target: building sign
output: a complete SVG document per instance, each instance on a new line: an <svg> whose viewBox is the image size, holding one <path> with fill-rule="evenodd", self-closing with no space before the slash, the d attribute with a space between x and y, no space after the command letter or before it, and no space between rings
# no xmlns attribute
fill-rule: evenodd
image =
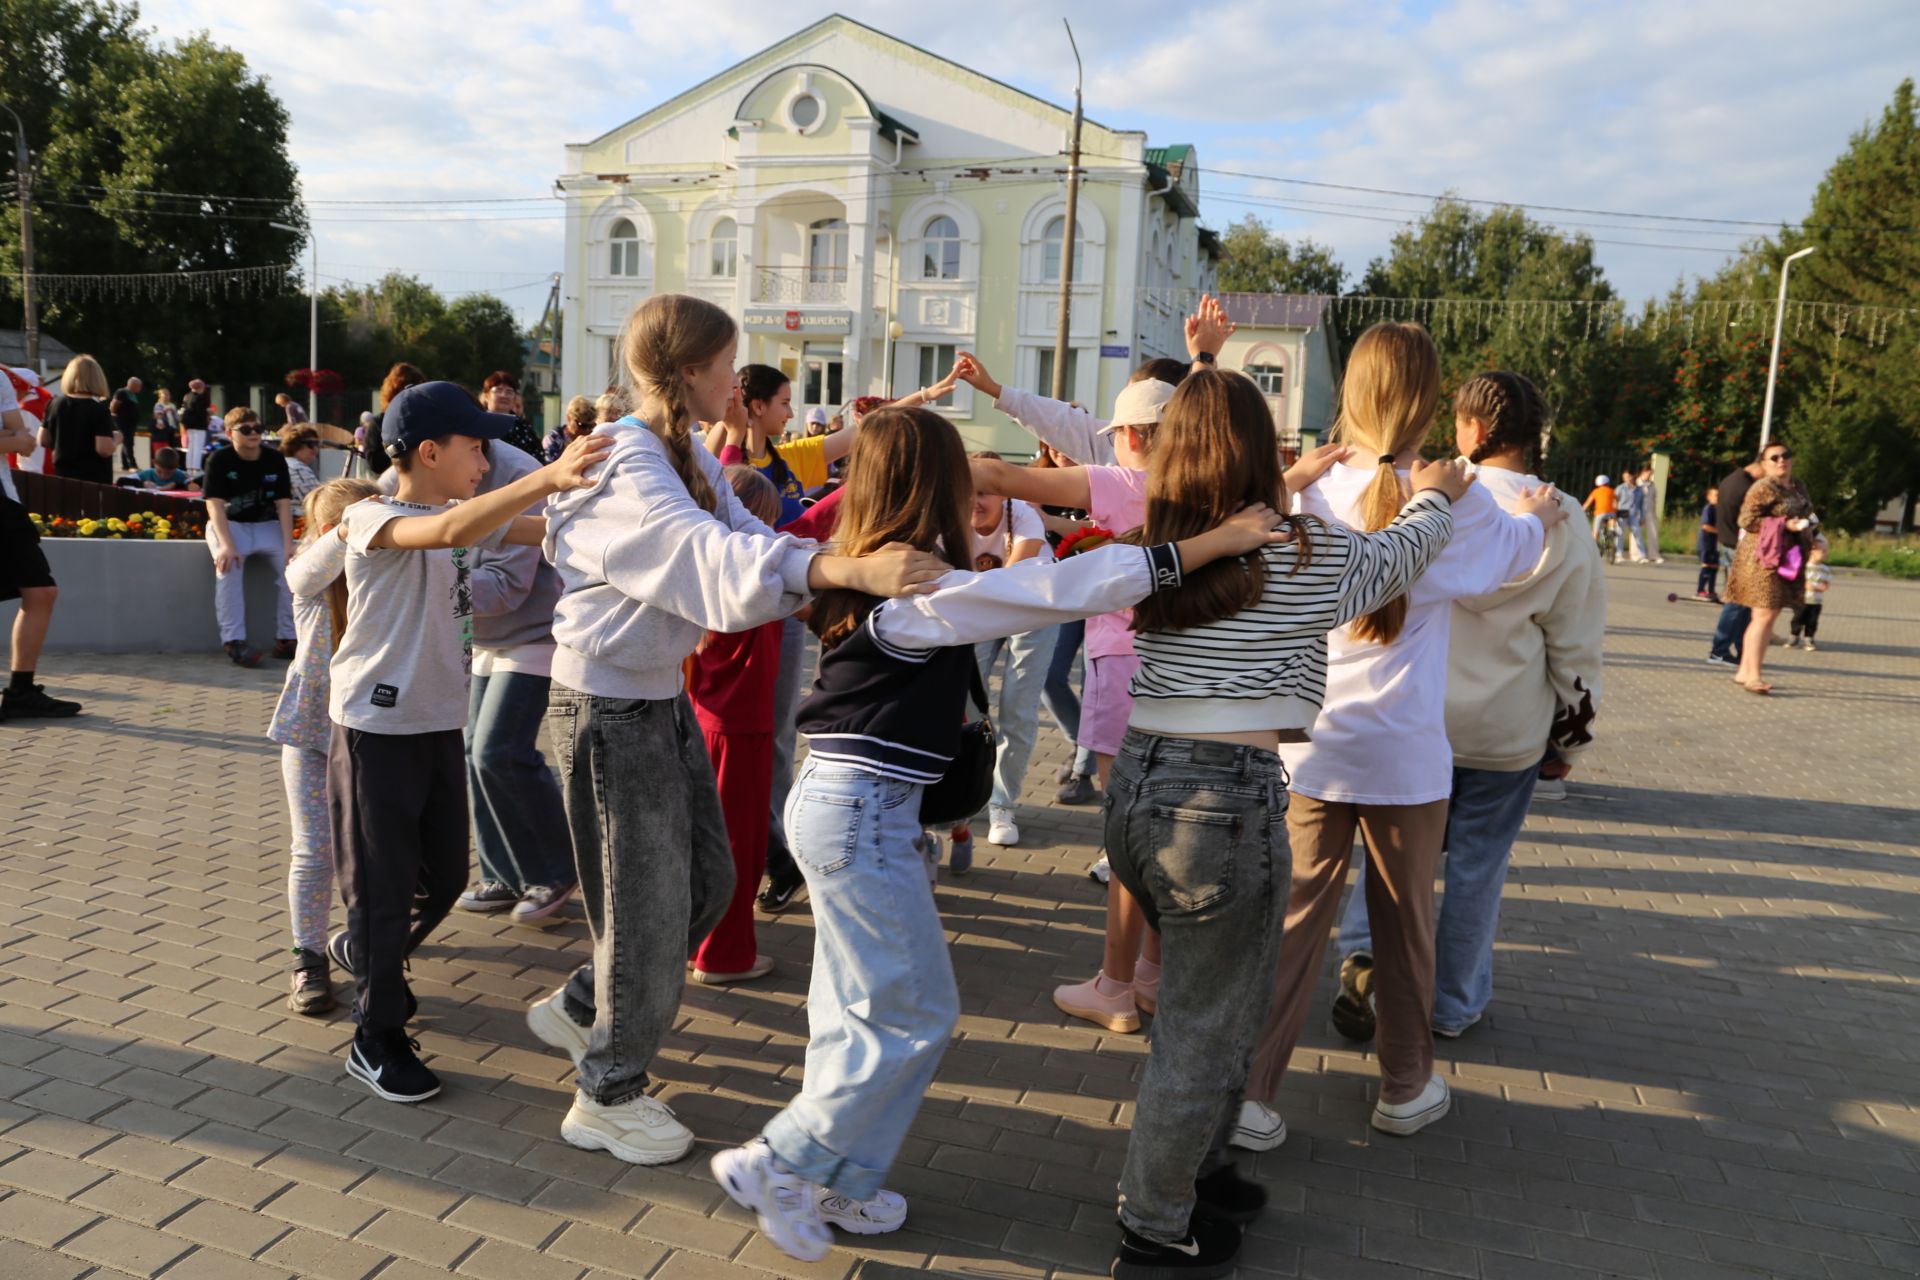
<svg viewBox="0 0 1920 1280"><path fill-rule="evenodd" d="M853 317L850 311L806 311L760 307L745 309L742 326L748 333L763 334L793 333L808 334L849 334Z"/></svg>
<svg viewBox="0 0 1920 1280"><path fill-rule="evenodd" d="M1102 345L1100 349L1100 358L1108 358L1127 359L1130 354L1130 347L1126 345Z"/></svg>

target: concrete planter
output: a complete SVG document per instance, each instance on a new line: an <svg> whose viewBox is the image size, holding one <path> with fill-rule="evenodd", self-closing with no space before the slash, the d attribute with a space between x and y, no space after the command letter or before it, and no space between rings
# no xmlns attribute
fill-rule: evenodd
<svg viewBox="0 0 1920 1280"><path fill-rule="evenodd" d="M205 541L159 542L44 538L42 544L60 591L47 644L48 651L169 653L218 650L220 642L214 610L215 570ZM246 564L248 635L253 646L268 649L276 637L275 601L271 572L257 557ZM10 628L18 605L0 603L0 627Z"/></svg>

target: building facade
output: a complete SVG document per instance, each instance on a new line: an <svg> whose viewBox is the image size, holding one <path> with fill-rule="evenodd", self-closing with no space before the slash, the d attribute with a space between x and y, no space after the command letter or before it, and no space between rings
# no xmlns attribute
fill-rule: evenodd
<svg viewBox="0 0 1920 1280"><path fill-rule="evenodd" d="M1227 294L1219 300L1237 329L1219 355L1220 366L1243 373L1258 384L1273 410L1275 426L1283 448L1295 450L1308 446L1328 440L1337 406L1336 345L1329 330L1328 297L1316 295L1274 294Z"/></svg>
<svg viewBox="0 0 1920 1280"><path fill-rule="evenodd" d="M726 307L743 326L740 359L781 366L793 379L796 414L870 394L899 396L941 378L961 349L975 352L1000 382L1047 391L1051 386L1062 268L1070 239L1074 256L1067 396L1090 406L1109 406L1135 363L1184 350L1181 300L1212 288L1218 241L1199 227L1199 170L1192 147L1149 148L1146 135L1085 122L1077 236L1065 234L1066 159L1072 112L837 15L821 21L588 143L567 148L560 186L568 198L561 393L595 395L617 376L619 334L630 311L652 292L693 292ZM937 408L957 423L971 445L1025 451L1027 438L963 385Z"/></svg>

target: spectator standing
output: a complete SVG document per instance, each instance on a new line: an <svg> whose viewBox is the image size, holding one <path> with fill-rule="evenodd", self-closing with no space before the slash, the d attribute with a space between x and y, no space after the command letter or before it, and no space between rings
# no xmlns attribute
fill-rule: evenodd
<svg viewBox="0 0 1920 1280"><path fill-rule="evenodd" d="M52 451L54 475L104 484L112 484L115 435L113 420L107 404L108 384L99 363L91 355L78 355L68 362L61 380L61 393L48 408L40 432L40 443Z"/></svg>
<svg viewBox="0 0 1920 1280"><path fill-rule="evenodd" d="M244 573L247 558L263 557L272 569L276 594L276 658L291 659L295 652L295 627L285 568L293 545L291 478L284 456L263 444L264 429L252 409L236 408L229 413L232 448L220 451L208 465L203 487L208 509L208 544L216 565L216 614L225 651L238 666L258 667L264 655L247 645Z"/></svg>
<svg viewBox="0 0 1920 1280"><path fill-rule="evenodd" d="M363 421L364 434L361 454L368 476L377 477L389 468L391 460L381 443L383 434L385 410L400 393L408 387L424 383L426 379L421 370L408 362L397 362L389 369L380 389L381 413L372 417L371 421Z"/></svg>
<svg viewBox="0 0 1920 1280"><path fill-rule="evenodd" d="M1728 578L1725 600L1745 605L1751 613L1734 680L1752 693L1769 694L1773 687L1763 679L1763 667L1776 618L1783 609L1796 609L1805 602L1805 557L1815 535L1810 531L1818 522L1805 487L1792 477L1793 452L1776 440L1768 445L1761 459L1763 474L1745 494L1738 523L1742 534Z"/></svg>
<svg viewBox="0 0 1920 1280"><path fill-rule="evenodd" d="M317 473L320 439L318 430L309 424L284 429L281 436L281 452L285 458L290 478L293 513L296 518L303 516L306 496L321 485Z"/></svg>
<svg viewBox="0 0 1920 1280"><path fill-rule="evenodd" d="M534 459L542 456L543 442L525 414L521 395L519 377L505 370L495 370L483 383L481 399L482 407L492 412L510 415L515 419L515 426L501 438Z"/></svg>
<svg viewBox="0 0 1920 1280"><path fill-rule="evenodd" d="M171 392L167 387L159 387L156 392L156 400L150 432L150 453L156 456L160 448L178 448L180 444L180 417L178 408L173 404Z"/></svg>
<svg viewBox="0 0 1920 1280"><path fill-rule="evenodd" d="M206 382L196 378L189 381L187 394L183 398L179 412L180 426L185 435L187 453L186 464L189 471L200 472L204 466L211 411L211 399Z"/></svg>
<svg viewBox="0 0 1920 1280"><path fill-rule="evenodd" d="M1649 464L1640 473L1638 484L1641 494L1640 510L1643 547L1651 562L1657 565L1665 563L1661 550L1659 520L1659 495L1653 466Z"/></svg>
<svg viewBox="0 0 1920 1280"><path fill-rule="evenodd" d="M275 404L284 412L284 427L295 427L307 422L308 418L304 408L292 397L283 392L276 395Z"/></svg>
<svg viewBox="0 0 1920 1280"><path fill-rule="evenodd" d="M542 454L544 461L550 462L557 459L572 439L591 433L599 420L594 402L582 395L575 395L566 405L563 422L546 436ZM616 413L611 421L621 416Z"/></svg>
<svg viewBox="0 0 1920 1280"><path fill-rule="evenodd" d="M80 703L53 699L34 680L39 654L49 626L58 590L37 532L15 490L7 456L30 453L35 448L35 434L27 425L10 377L0 370L0 601L18 599L22 603L11 632L11 677L5 691L0 693L0 719L70 716L81 711Z"/></svg>
<svg viewBox="0 0 1920 1280"><path fill-rule="evenodd" d="M1716 588L1719 565L1719 551L1717 514L1718 488L1710 487L1706 494L1697 535L1697 550L1700 570L1695 593L1697 599L1719 601Z"/></svg>
<svg viewBox="0 0 1920 1280"><path fill-rule="evenodd" d="M1618 491L1618 528L1632 563L1647 563L1652 558L1647 554L1642 517L1642 511L1645 495L1638 479L1638 472L1630 467L1623 473Z"/></svg>
<svg viewBox="0 0 1920 1280"><path fill-rule="evenodd" d="M139 394L143 388L141 379L131 377L124 387L113 393L110 407L119 442L122 468L131 470L137 467L134 445L140 413Z"/></svg>
<svg viewBox="0 0 1920 1280"><path fill-rule="evenodd" d="M1718 546L1730 555L1737 552L1740 535L1739 518L1747 493L1763 472L1762 464L1757 460L1744 467L1736 469L1719 483L1716 507ZM1730 665L1738 662L1741 655L1742 639L1750 621L1751 613L1749 607L1723 595L1723 605L1710 646L1708 662L1715 665Z"/></svg>

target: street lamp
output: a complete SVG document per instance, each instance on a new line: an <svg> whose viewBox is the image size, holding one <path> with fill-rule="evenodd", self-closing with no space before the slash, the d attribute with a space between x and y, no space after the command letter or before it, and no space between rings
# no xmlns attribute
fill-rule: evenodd
<svg viewBox="0 0 1920 1280"><path fill-rule="evenodd" d="M23 324L27 364L33 368L37 377L42 372L39 355L40 347L34 277L34 254L32 234L30 194L31 185L30 162L24 125L17 113L12 108L0 105L13 120L15 128L15 166L21 225Z"/></svg>
<svg viewBox="0 0 1920 1280"><path fill-rule="evenodd" d="M1764 454L1770 439L1770 431L1779 361L1785 305L1790 267L1793 262L1815 252L1816 246L1810 245L1786 257L1783 262L1776 311L1775 327L1764 406L1759 451Z"/></svg>
<svg viewBox="0 0 1920 1280"><path fill-rule="evenodd" d="M317 370L318 326L317 300L318 296L317 239L310 227L303 228L280 222L270 222L268 226L297 234L306 234L311 250L309 282L310 310L309 391L307 410L309 421L317 421L317 395L312 374Z"/></svg>

